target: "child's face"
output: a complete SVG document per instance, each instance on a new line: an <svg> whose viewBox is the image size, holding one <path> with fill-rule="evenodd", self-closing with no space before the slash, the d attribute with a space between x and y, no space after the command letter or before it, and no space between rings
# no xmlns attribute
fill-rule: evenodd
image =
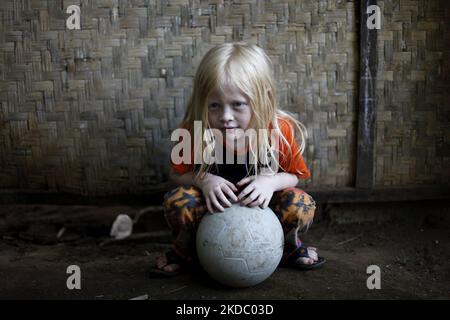
<svg viewBox="0 0 450 320"><path fill-rule="evenodd" d="M218 90L214 91L207 99L208 111L208 118L211 128L217 129L221 130L223 134L233 135L234 131L238 129L246 130L249 126L252 115L252 111L248 100L244 94L239 90L227 87L224 91Z"/></svg>

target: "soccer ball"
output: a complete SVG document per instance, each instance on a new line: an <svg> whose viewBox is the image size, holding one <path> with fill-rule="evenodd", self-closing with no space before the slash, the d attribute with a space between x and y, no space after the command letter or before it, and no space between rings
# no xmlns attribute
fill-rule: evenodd
<svg viewBox="0 0 450 320"><path fill-rule="evenodd" d="M200 224L197 232L196 241L197 252L200 263L207 273L214 279L225 285L235 287L249 287L257 284L268 278L277 267L282 257L284 242L283 230L278 219L271 209L251 208L235 204L223 212L205 215Z"/></svg>

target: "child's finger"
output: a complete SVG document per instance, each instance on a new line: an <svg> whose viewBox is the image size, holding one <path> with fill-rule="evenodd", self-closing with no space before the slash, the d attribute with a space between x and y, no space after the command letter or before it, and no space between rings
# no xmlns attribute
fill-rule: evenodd
<svg viewBox="0 0 450 320"><path fill-rule="evenodd" d="M228 185L224 185L226 186L223 186L222 191L226 193L229 197L230 198L235 202L239 201L238 200L237 196L235 194L230 188Z"/></svg>
<svg viewBox="0 0 450 320"><path fill-rule="evenodd" d="M243 190L238 196L238 199L241 200L248 194L252 192L255 188L256 187L253 183L249 185L245 188Z"/></svg>
<svg viewBox="0 0 450 320"><path fill-rule="evenodd" d="M253 192L249 194L247 198L242 201L241 202L242 205L245 206L249 205L252 202L257 199L260 195L260 194L255 193L257 192Z"/></svg>
<svg viewBox="0 0 450 320"><path fill-rule="evenodd" d="M214 213L213 212L210 199L207 197L204 199L206 200L206 204L207 208L210 213Z"/></svg>
<svg viewBox="0 0 450 320"><path fill-rule="evenodd" d="M212 194L211 197L211 201L215 208L222 212L224 211L224 208L221 206L216 197L215 194Z"/></svg>
<svg viewBox="0 0 450 320"><path fill-rule="evenodd" d="M221 202L223 204L228 207L231 207L232 206L231 202L227 199L222 190L218 190L216 195Z"/></svg>
<svg viewBox="0 0 450 320"><path fill-rule="evenodd" d="M235 185L231 182L227 180L224 180L227 182L225 182L227 186L231 188L231 190L233 190L235 192L239 191L238 190Z"/></svg>
<svg viewBox="0 0 450 320"><path fill-rule="evenodd" d="M252 177L248 177L244 178L237 183L238 186L244 185L249 182L254 178Z"/></svg>
<svg viewBox="0 0 450 320"><path fill-rule="evenodd" d="M260 194L256 197L255 197L254 201L253 201L247 206L251 207L261 206L264 201L264 197L262 193Z"/></svg>
<svg viewBox="0 0 450 320"><path fill-rule="evenodd" d="M253 207L260 206L263 202L262 196L261 194L258 198L249 204L249 207Z"/></svg>
<svg viewBox="0 0 450 320"><path fill-rule="evenodd" d="M266 197L266 200L265 198L263 202L262 200L262 204L259 206L261 209L265 209L267 207L270 200L269 201Z"/></svg>

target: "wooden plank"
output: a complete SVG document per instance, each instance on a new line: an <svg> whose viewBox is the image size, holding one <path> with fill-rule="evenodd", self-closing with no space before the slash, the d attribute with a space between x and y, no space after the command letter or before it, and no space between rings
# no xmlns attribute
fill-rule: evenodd
<svg viewBox="0 0 450 320"><path fill-rule="evenodd" d="M443 199L450 199L450 186L442 186L431 185L427 186L395 187L382 187L370 189L347 188L331 189L304 189L315 199L317 203L359 203L380 202L411 201ZM168 189L163 188L142 194L137 194L133 196L87 197L71 194L55 193L42 191L6 190L0 190L0 204L44 204L67 205L84 205L107 206L127 205L136 206L149 206L153 205L160 206L162 203L164 194Z"/></svg>
<svg viewBox="0 0 450 320"><path fill-rule="evenodd" d="M371 5L376 5L376 0L361 0L360 49L360 70L359 105L357 149L356 178L356 188L372 188L374 184L374 144L375 130L376 108L376 82L377 60L377 29L368 30L367 25L367 8Z"/></svg>
<svg viewBox="0 0 450 320"><path fill-rule="evenodd" d="M318 190L305 190L314 198L317 203L361 203L384 202L397 202L410 201L433 200L439 200L450 199L450 186L434 186L391 187L382 187L370 189L346 188L342 188L338 190L328 190L324 189Z"/></svg>

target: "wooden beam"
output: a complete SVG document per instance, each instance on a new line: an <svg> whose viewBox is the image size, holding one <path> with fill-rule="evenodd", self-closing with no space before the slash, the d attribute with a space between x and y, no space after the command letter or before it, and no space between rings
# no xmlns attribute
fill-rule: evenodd
<svg viewBox="0 0 450 320"><path fill-rule="evenodd" d="M319 203L353 203L409 201L450 199L450 186L442 186L430 185L428 186L394 187L387 187L368 189L349 188L329 189L304 189ZM38 191L10 190L0 190L0 204L38 204L61 205L82 205L105 206L161 206L164 193L168 190L130 196L115 196L99 198L92 198L76 195Z"/></svg>
<svg viewBox="0 0 450 320"><path fill-rule="evenodd" d="M306 190L315 200L318 203L363 203L386 202L420 201L423 200L450 200L450 186L434 186L402 187L387 187L367 189L348 188L344 188L333 190L327 190L323 189L317 190Z"/></svg>
<svg viewBox="0 0 450 320"><path fill-rule="evenodd" d="M371 5L376 5L376 0L361 0L360 29L360 71L359 94L359 107L358 126L357 149L356 172L356 180L355 184L356 188L371 189L374 184L374 157L376 113L376 83L377 61L377 29L370 30L367 26L367 17L368 19L367 8Z"/></svg>

